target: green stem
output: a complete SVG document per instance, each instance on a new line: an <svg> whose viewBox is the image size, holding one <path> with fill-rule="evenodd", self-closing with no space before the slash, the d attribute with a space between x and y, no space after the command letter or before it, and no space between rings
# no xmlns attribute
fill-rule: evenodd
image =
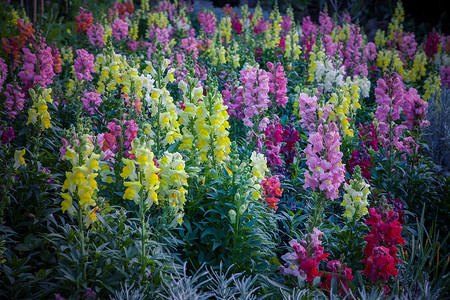
<svg viewBox="0 0 450 300"><path fill-rule="evenodd" d="M86 281L86 275L85 258L86 254L85 253L85 240L83 222L83 214L81 206L80 206L78 210L78 224L80 232L81 250L81 261L80 263L82 271L82 282L85 283ZM78 283L77 284L78 289L80 287Z"/></svg>
<svg viewBox="0 0 450 300"><path fill-rule="evenodd" d="M142 195L143 193L143 187L141 187L140 194L139 193L140 198L140 202L139 209L140 213L141 231L141 266L142 280L145 280L145 258L146 254L145 253L146 244L145 237L146 233L145 226L145 219L144 200ZM143 175L144 175L142 171L140 171L140 177L141 185L143 180Z"/></svg>

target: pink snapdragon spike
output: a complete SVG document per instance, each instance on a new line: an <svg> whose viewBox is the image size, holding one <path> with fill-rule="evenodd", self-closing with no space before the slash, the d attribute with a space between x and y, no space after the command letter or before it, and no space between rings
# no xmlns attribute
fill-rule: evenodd
<svg viewBox="0 0 450 300"><path fill-rule="evenodd" d="M289 32L291 28L291 17L289 16L283 16L283 21L282 19L281 27L283 31L284 35L287 35Z"/></svg>
<svg viewBox="0 0 450 300"><path fill-rule="evenodd" d="M402 79L398 74L394 73L390 78L386 73L383 78L378 79L375 91L376 101L378 105L374 118L378 120L378 131L380 144L385 147L391 147L395 146L400 151L404 149L404 145L400 140L402 133L406 126L397 124L394 122L400 119L401 109L403 105L405 97L405 88L403 84Z"/></svg>
<svg viewBox="0 0 450 300"><path fill-rule="evenodd" d="M261 69L251 68L253 69L240 71L242 88L238 89L235 103L242 103L244 107L244 125L248 127L253 127L253 123L251 120L253 117L262 113L269 108L272 103L269 98L270 84L272 78L272 74Z"/></svg>
<svg viewBox="0 0 450 300"><path fill-rule="evenodd" d="M279 180L278 175L275 175L267 179L261 181L261 185L263 188L263 196L265 200L267 203L267 207L272 208L274 212L279 208L275 205L281 200L277 198L282 196L283 189L280 189L281 185L280 181Z"/></svg>
<svg viewBox="0 0 450 300"><path fill-rule="evenodd" d="M14 131L13 127L10 126L6 128L0 126L0 139L3 145L4 144L8 144L16 137Z"/></svg>
<svg viewBox="0 0 450 300"><path fill-rule="evenodd" d="M325 124L327 119L330 115L334 105L327 105L321 109L321 116L319 116L319 107L318 100L316 96L310 97L305 93L301 93L299 97L299 113L301 116L300 122L303 129L308 131L311 133L316 132L319 124Z"/></svg>
<svg viewBox="0 0 450 300"><path fill-rule="evenodd" d="M330 291L332 287L332 282L333 278L336 280L338 289L340 295L345 295L349 292L350 288L349 289L349 284L353 279L352 270L351 268L347 268L345 264L341 264L341 262L337 260L332 260L327 263L327 267L330 272L335 274L325 274L326 279L324 283L320 284L320 288Z"/></svg>
<svg viewBox="0 0 450 300"><path fill-rule="evenodd" d="M309 52L311 52L312 48L316 42L317 32L317 26L312 22L310 17L308 15L305 19L303 17L302 26L303 35L301 39L302 41L302 48L305 49L305 58L309 58Z"/></svg>
<svg viewBox="0 0 450 300"><path fill-rule="evenodd" d="M159 12L167 12L168 14L169 20L173 21L176 14L176 8L175 4L174 4L169 1L160 1L157 10Z"/></svg>
<svg viewBox="0 0 450 300"><path fill-rule="evenodd" d="M370 226L372 226L372 230L364 239L367 243L364 249L365 259L360 261L366 264L364 271L364 274L371 279L372 285L379 281L386 284L390 277L399 275L398 271L395 267L401 262L397 257L397 245L405 245L405 240L401 237L402 226L398 219L399 218L398 213L391 210L385 212L377 211L373 208L369 209L370 217L365 223Z"/></svg>
<svg viewBox="0 0 450 300"><path fill-rule="evenodd" d="M214 14L209 12L203 11L198 13L197 17L201 27L203 31L206 35L210 37L214 36L216 28L216 19Z"/></svg>
<svg viewBox="0 0 450 300"><path fill-rule="evenodd" d="M368 60L370 61L374 61L375 60L377 56L377 52L375 44L373 42L369 42L368 44L364 46L363 52L363 56Z"/></svg>
<svg viewBox="0 0 450 300"><path fill-rule="evenodd" d="M241 34L243 32L242 28L242 24L241 22L238 14L236 14L232 16L231 21L232 27L235 33L237 34Z"/></svg>
<svg viewBox="0 0 450 300"><path fill-rule="evenodd" d="M283 67L279 61L275 67L272 62L268 62L267 65L268 69L272 72L272 77L273 81L269 84L270 88L270 92L275 95L275 101L279 107L280 106L285 107L288 101L288 97L286 96L287 90L286 86L287 82L286 74Z"/></svg>
<svg viewBox="0 0 450 300"><path fill-rule="evenodd" d="M342 57L344 62L344 66L347 74L352 75L359 75L366 76L368 75L368 71L366 62L366 58L362 58L363 46L363 37L360 32L361 28L353 24L349 28L349 37L346 43L346 47L342 50Z"/></svg>
<svg viewBox="0 0 450 300"><path fill-rule="evenodd" d="M7 84L6 89L4 93L6 96L6 100L4 103L4 107L10 118L16 118L21 111L23 110L25 99L25 95L22 91L18 86L14 86L10 84Z"/></svg>
<svg viewBox="0 0 450 300"><path fill-rule="evenodd" d="M88 92L86 91L81 99L83 103L83 109L91 115L94 115L94 111L99 107L102 101L101 94L94 92Z"/></svg>
<svg viewBox="0 0 450 300"><path fill-rule="evenodd" d="M446 88L450 89L450 66L442 66L440 73L441 77L441 83L443 87L448 87ZM449 42L446 43L448 43L450 44Z"/></svg>
<svg viewBox="0 0 450 300"><path fill-rule="evenodd" d="M18 72L18 77L21 78L22 82L24 86L24 90L27 91L31 87L35 85L39 85L45 88L50 84L53 83L53 78L55 74L53 65L53 61L52 48L47 46L43 41L37 48L36 53L32 53L29 48L23 48L22 50L24 54L23 58L23 62L22 71Z"/></svg>
<svg viewBox="0 0 450 300"><path fill-rule="evenodd" d="M253 29L255 35L260 35L264 33L265 31L269 26L269 22L264 20L264 18L262 18L258 20L258 23Z"/></svg>
<svg viewBox="0 0 450 300"><path fill-rule="evenodd" d="M305 239L299 242L295 239L290 241L289 245L293 248L294 252L287 253L281 257L285 262L282 266L279 267L281 274L285 276L288 275L299 276L310 283L312 283L316 277L322 276L323 272L319 273L318 268L321 261L323 260L328 261L327 257L331 253L324 253L324 249L321 245L320 239L325 235L315 227L313 233L305 235Z"/></svg>
<svg viewBox="0 0 450 300"><path fill-rule="evenodd" d="M412 131L416 131L429 125L429 121L425 120L427 112L428 103L422 100L416 89L410 87L409 92L405 94L405 99L403 107L403 112L405 116L406 120L405 119L405 124L408 129Z"/></svg>
<svg viewBox="0 0 450 300"><path fill-rule="evenodd" d="M332 19L326 12L322 11L319 16L319 28L320 32L324 35L329 35L331 34L335 24L334 23Z"/></svg>
<svg viewBox="0 0 450 300"><path fill-rule="evenodd" d="M114 39L116 40L120 40L124 39L128 36L129 32L129 24L121 19L118 19L114 21L112 25L112 34Z"/></svg>
<svg viewBox="0 0 450 300"><path fill-rule="evenodd" d="M441 38L439 34L435 32L432 32L428 35L425 46L425 51L426 55L430 58L433 58L434 56L438 51L438 45L441 44Z"/></svg>
<svg viewBox="0 0 450 300"><path fill-rule="evenodd" d="M95 72L94 55L87 52L86 50L82 49L77 49L76 52L78 56L74 61L75 76L78 81L86 80L86 81L90 82L93 78L91 74Z"/></svg>
<svg viewBox="0 0 450 300"><path fill-rule="evenodd" d="M149 30L149 39L158 43L164 47L168 45L169 45L170 39L170 35L171 33L168 28L163 28L155 27L152 25L150 25Z"/></svg>
<svg viewBox="0 0 450 300"><path fill-rule="evenodd" d="M87 29L87 33L90 44L101 48L102 47L104 46L104 38L103 40L104 29L102 25L100 24L92 24L88 30Z"/></svg>
<svg viewBox="0 0 450 300"><path fill-rule="evenodd" d="M8 67L3 58L0 58L0 92L2 91L3 87L3 85L7 77L8 73Z"/></svg>
<svg viewBox="0 0 450 300"><path fill-rule="evenodd" d="M326 198L332 200L336 199L338 196L338 191L340 186L345 179L345 168L342 162L342 157L343 155L339 148L341 144L339 132L336 123L332 122L327 125L320 124L317 132L310 134L305 152L307 160L306 163L309 169L304 173L305 177L305 188L310 188L315 191L320 191L324 193Z"/></svg>
<svg viewBox="0 0 450 300"><path fill-rule="evenodd" d="M266 128L264 132L265 137L264 144L266 148L265 156L267 157L267 165L272 169L276 169L277 167L281 167L283 162L279 156L281 149L281 145L283 141L282 132L283 134L283 127L279 122L275 121L276 122L270 122Z"/></svg>

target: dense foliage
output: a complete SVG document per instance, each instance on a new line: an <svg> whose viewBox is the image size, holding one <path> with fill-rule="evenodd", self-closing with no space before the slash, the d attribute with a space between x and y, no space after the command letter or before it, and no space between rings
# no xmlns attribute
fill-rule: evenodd
<svg viewBox="0 0 450 300"><path fill-rule="evenodd" d="M270 10L224 7L221 15L205 9L194 13L191 3L163 1L151 7L148 0L71 7L77 16L62 22L51 5L38 24L32 24L20 5L0 3L2 49L0 53L0 195L0 297L10 299L156 299L380 299L434 299L448 296L450 286L448 237L450 186L449 166L450 132L450 36L432 31L421 41L404 28L404 8L399 1L386 31L378 30L373 41L369 41L362 27L348 14L329 16L325 9L316 21L308 17L296 19L291 8L282 14L276 5Z"/></svg>

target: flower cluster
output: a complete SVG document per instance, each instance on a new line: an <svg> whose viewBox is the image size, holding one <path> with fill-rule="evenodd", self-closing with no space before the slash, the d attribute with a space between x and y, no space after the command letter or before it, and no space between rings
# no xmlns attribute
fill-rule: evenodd
<svg viewBox="0 0 450 300"><path fill-rule="evenodd" d="M62 153L64 153L61 159L67 160L71 163L72 167L70 172L66 172L66 177L61 192L62 199L64 199L61 205L62 212L68 211L72 216L77 210L73 205L73 199L78 200L79 207L78 208L85 217L85 223L87 226L96 220L97 205L95 200L96 196L96 191L98 190L96 178L98 176L99 164L98 160L101 156L93 152L94 148L91 135L83 134L79 139L73 138L70 143L65 140L63 142Z"/></svg>
<svg viewBox="0 0 450 300"><path fill-rule="evenodd" d="M83 109L91 115L94 115L94 111L97 110L102 102L101 94L94 92L89 92L85 91L85 92L81 99L83 103Z"/></svg>
<svg viewBox="0 0 450 300"><path fill-rule="evenodd" d="M319 274L318 268L321 261L323 260L328 261L327 257L330 253L324 253L324 248L320 246L322 242L320 240L324 235L321 231L316 228L313 228L313 233L309 234L306 234L304 240L298 242L294 239L288 243L293 248L294 252L288 253L281 257L285 262L284 266L280 266L281 275L291 275L302 278L310 283L312 283L316 277L322 276L323 272Z"/></svg>
<svg viewBox="0 0 450 300"><path fill-rule="evenodd" d="M345 209L343 216L350 220L352 219L355 214L358 218L360 218L368 213L367 207L369 204L367 198L370 193L369 189L370 185L365 181L361 174L361 169L359 166L355 166L352 178L349 183L351 184L344 183L344 189L345 191L344 198L341 204Z"/></svg>
<svg viewBox="0 0 450 300"><path fill-rule="evenodd" d="M86 81L90 82L93 78L91 74L95 72L94 58L94 55L87 52L86 50L82 49L77 49L76 52L78 56L77 57L74 61L74 64L75 76L78 81L86 80Z"/></svg>
<svg viewBox="0 0 450 300"><path fill-rule="evenodd" d="M9 144L15 137L14 128L10 126L11 127L6 127L0 126L0 140L2 144Z"/></svg>
<svg viewBox="0 0 450 300"><path fill-rule="evenodd" d="M7 112L10 118L16 118L21 111L23 110L24 106L25 99L25 95L18 86L14 86L10 84L7 84L6 89L4 93L6 97L4 104L5 111Z"/></svg>
<svg viewBox="0 0 450 300"><path fill-rule="evenodd" d="M87 35L92 46L93 45L99 47L103 47L104 45L104 29L102 25L100 24L92 24L87 31Z"/></svg>
<svg viewBox="0 0 450 300"><path fill-rule="evenodd" d="M327 119L330 115L330 113L333 107L332 105L328 105L322 108L319 108L318 100L316 96L310 97L304 93L300 93L299 98L297 104L299 108L299 113L301 117L300 123L303 129L311 133L317 132L319 124L325 124Z"/></svg>
<svg viewBox="0 0 450 300"><path fill-rule="evenodd" d="M272 78L272 74L261 69L252 68L240 71L242 87L238 89L235 101L235 105L242 105L244 113L244 125L248 127L253 127L254 123L252 121L253 117L264 113L270 106L272 104L269 97L270 85Z"/></svg>
<svg viewBox="0 0 450 300"><path fill-rule="evenodd" d="M405 241L401 235L402 228L401 224L398 220L398 214L391 210L380 214L378 214L374 208L370 208L369 212L371 216L366 222L366 224L372 226L372 231L363 239L368 243L364 249L364 253L366 258L361 261L367 265L364 270L364 274L370 278L373 284L379 281L386 283L391 276L396 276L399 274L396 268L400 261L397 257L397 245L404 245Z"/></svg>
<svg viewBox="0 0 450 300"><path fill-rule="evenodd" d="M45 88L54 81L52 79L55 74L53 66L53 60L52 49L42 42L38 47L37 45L36 53L32 53L29 48L23 48L23 66L22 71L18 72L18 77L21 78L22 82L26 91L29 88L34 85L39 85Z"/></svg>
<svg viewBox="0 0 450 300"><path fill-rule="evenodd" d="M115 161L114 158L121 145L122 145L123 157L128 158L132 150L131 145L133 141L137 136L138 126L134 120L124 120L120 121L114 118L112 121L107 124L107 128L111 132L102 133L97 136L97 142L103 152L105 160ZM122 143L118 142L122 139Z"/></svg>
<svg viewBox="0 0 450 300"><path fill-rule="evenodd" d="M401 77L397 74L394 74L391 78L385 73L384 78L380 78L377 82L377 86L375 89L376 101L379 105L374 116L378 123L378 130L379 136L378 138L381 144L386 147L392 147L395 145L399 150L403 150L403 145L400 139L403 131L406 127L403 125L396 124L395 121L399 120L402 106L403 106L405 90Z"/></svg>
<svg viewBox="0 0 450 300"><path fill-rule="evenodd" d="M2 91L3 87L3 85L7 77L8 73L8 67L3 58L0 58L0 92Z"/></svg>
<svg viewBox="0 0 450 300"><path fill-rule="evenodd" d="M429 126L429 121L425 120L427 112L428 104L427 102L423 101L414 88L410 88L408 92L405 95L405 100L403 106L403 112L405 116L406 120L404 123L409 130L413 131L417 131L424 127Z"/></svg>
<svg viewBox="0 0 450 300"><path fill-rule="evenodd" d="M336 280L337 285L341 295L346 295L349 291L349 284L353 279L352 269L347 267L346 264L342 264L339 260L332 260L327 263L327 267L329 271L334 274L325 273L326 279L324 283L320 284L320 288L330 291L332 287L332 283L333 279Z"/></svg>
<svg viewBox="0 0 450 300"><path fill-rule="evenodd" d="M123 179L130 179L124 182L124 186L127 187L122 198L134 201L138 205L140 205L142 200L144 210L148 210L153 204L153 203L158 204L158 196L156 191L159 187L159 178L157 172L161 171L155 164L155 160L154 155L147 143L141 143L139 139L135 138L132 143L132 148L131 153L136 160L123 158L122 161L124 165L122 172L120 175Z"/></svg>
<svg viewBox="0 0 450 300"><path fill-rule="evenodd" d="M216 19L214 14L204 11L198 13L197 17L200 24L203 32L208 36L212 36L215 34L216 24Z"/></svg>
<svg viewBox="0 0 450 300"><path fill-rule="evenodd" d="M340 144L340 136L335 123L331 122L330 124L326 125L319 124L317 132L310 134L307 147L305 150L307 160L306 162L308 169L305 173L305 188L317 189L325 193L325 197L332 200L338 198L338 190L345 177L344 170L344 166L342 163L342 157L343 155L339 148Z"/></svg>
<svg viewBox="0 0 450 300"><path fill-rule="evenodd" d="M48 109L47 103L51 103L52 101L51 94L53 90L49 88L45 89L41 87L37 87L36 89L29 89L29 93L31 97L33 103L28 112L28 118L27 125L31 123L36 124L39 119L40 129L47 129L51 127L50 116Z"/></svg>
<svg viewBox="0 0 450 300"><path fill-rule="evenodd" d="M114 21L112 25L112 34L115 40L119 40L124 39L128 36L129 32L129 24L121 19L118 19Z"/></svg>
<svg viewBox="0 0 450 300"><path fill-rule="evenodd" d="M263 197L267 203L268 208L273 208L274 211L276 211L278 207L276 205L280 200L281 199L277 198L282 196L283 189L280 189L281 185L279 181L279 179L277 175L275 175L267 179L261 181L261 185L263 189Z"/></svg>
<svg viewBox="0 0 450 300"><path fill-rule="evenodd" d="M270 83L271 88L270 92L274 94L275 98L275 102L279 106L285 107L289 97L286 97L287 89L286 87L287 81L286 75L283 67L279 61L275 67L272 62L268 62L267 65L268 69L273 73L273 82Z"/></svg>
<svg viewBox="0 0 450 300"><path fill-rule="evenodd" d="M92 23L93 19L92 13L88 12L84 10L80 9L80 12L78 16L75 16L76 26L76 33L85 33L90 27Z"/></svg>
<svg viewBox="0 0 450 300"><path fill-rule="evenodd" d="M170 153L166 151L162 159L159 160L160 173L159 171L160 179L160 186L158 190L159 199L168 206L175 209L175 219L180 225L183 221L183 212L186 199L187 190L184 188L188 185L187 181L188 175L185 170L185 163L180 153Z"/></svg>

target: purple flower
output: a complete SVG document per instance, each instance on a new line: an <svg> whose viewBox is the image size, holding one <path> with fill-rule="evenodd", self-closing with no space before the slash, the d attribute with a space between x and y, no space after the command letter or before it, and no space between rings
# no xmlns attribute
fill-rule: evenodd
<svg viewBox="0 0 450 300"><path fill-rule="evenodd" d="M119 40L123 39L127 37L129 33L129 28L128 30L129 24L121 19L118 19L114 21L112 25L112 34L115 40Z"/></svg>
<svg viewBox="0 0 450 300"><path fill-rule="evenodd" d="M91 81L93 78L91 74L95 72L94 55L87 52L86 50L82 49L77 49L76 52L78 56L74 61L75 76L78 81L82 81L83 79L87 81Z"/></svg>

